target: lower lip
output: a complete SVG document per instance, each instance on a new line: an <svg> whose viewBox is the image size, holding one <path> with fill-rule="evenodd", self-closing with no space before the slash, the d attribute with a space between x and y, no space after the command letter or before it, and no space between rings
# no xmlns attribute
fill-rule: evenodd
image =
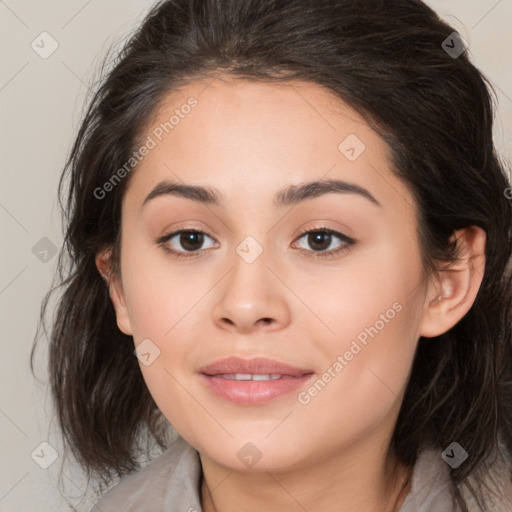
<svg viewBox="0 0 512 512"><path fill-rule="evenodd" d="M257 405L266 403L277 397L290 393L303 385L315 375L312 373L298 377L261 381L241 381L219 377L214 377L204 374L200 374L203 381L210 390L217 395L234 403L244 405Z"/></svg>

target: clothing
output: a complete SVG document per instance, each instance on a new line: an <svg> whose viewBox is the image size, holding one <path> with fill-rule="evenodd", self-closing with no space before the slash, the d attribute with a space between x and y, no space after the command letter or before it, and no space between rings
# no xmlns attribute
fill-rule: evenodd
<svg viewBox="0 0 512 512"><path fill-rule="evenodd" d="M164 453L137 472L126 477L107 492L90 512L203 512L200 504L201 466L198 452L179 435ZM450 491L452 487L449 477L449 466L441 457L438 450L425 450L420 455L414 468L410 492L398 512L455 512ZM496 466L496 473L500 486L497 493L502 496L490 502L490 508L484 512L512 512L512 483L509 475L504 466ZM479 508L473 507L470 511L482 512ZM473 500L468 499L469 506Z"/></svg>

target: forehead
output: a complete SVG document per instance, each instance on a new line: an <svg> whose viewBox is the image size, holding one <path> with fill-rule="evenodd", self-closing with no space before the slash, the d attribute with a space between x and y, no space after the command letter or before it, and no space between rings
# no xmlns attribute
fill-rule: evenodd
<svg viewBox="0 0 512 512"><path fill-rule="evenodd" d="M144 127L140 140L153 142L152 147L136 166L125 200L140 206L153 186L162 180L169 179L194 184L212 185L230 197L244 195L272 201L275 191L287 185L322 179L341 179L364 186L386 201L399 199L412 201L406 188L391 172L390 150L382 139L360 114L331 92L316 84L302 82L274 83L220 77L195 81L167 94Z"/></svg>

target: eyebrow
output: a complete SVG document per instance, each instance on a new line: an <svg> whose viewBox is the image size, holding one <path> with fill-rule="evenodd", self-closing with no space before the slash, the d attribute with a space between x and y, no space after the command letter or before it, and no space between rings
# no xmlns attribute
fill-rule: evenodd
<svg viewBox="0 0 512 512"><path fill-rule="evenodd" d="M306 200L315 198L328 193L355 194L365 198L377 206L382 207L381 203L367 190L356 184L344 181L332 179L327 179L307 183L299 185L291 185L277 192L274 198L274 204L278 207L293 205ZM191 185L165 180L157 184L146 197L142 204L141 209L150 201L157 197L168 195L190 199L205 205L224 206L224 199L219 190L212 187L206 186Z"/></svg>

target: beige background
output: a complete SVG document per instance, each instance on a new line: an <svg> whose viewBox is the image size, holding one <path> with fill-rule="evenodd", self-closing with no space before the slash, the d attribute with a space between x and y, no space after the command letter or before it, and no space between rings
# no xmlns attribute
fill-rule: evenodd
<svg viewBox="0 0 512 512"><path fill-rule="evenodd" d="M41 442L48 442L58 453L62 453L59 432L51 417L51 405L47 391L46 350L44 343L38 353L38 373L43 383L35 382L29 370L28 360L42 299L51 282L57 258L53 256L46 263L37 258L31 249L45 236L59 248L62 242L61 224L56 200L57 182L80 119L86 94L104 53L111 43L125 37L151 4L150 0L70 0L66 1L0 0L0 34L2 53L0 76L1 155L0 226L2 241L0 275L0 305L2 332L0 367L0 512L89 510L93 503L85 499L79 507L77 498L63 499L57 487L57 479L62 461L62 455L45 471L30 457L35 449L40 461L47 460L52 450ZM474 62L491 79L497 90L499 102L496 127L497 149L512 162L512 69L510 56L512 52L512 0L429 0L429 4L447 19L467 40ZM31 43L44 30L58 42L58 49L44 60L32 49ZM83 493L84 483L77 469L66 465L64 481L67 491L79 498Z"/></svg>

